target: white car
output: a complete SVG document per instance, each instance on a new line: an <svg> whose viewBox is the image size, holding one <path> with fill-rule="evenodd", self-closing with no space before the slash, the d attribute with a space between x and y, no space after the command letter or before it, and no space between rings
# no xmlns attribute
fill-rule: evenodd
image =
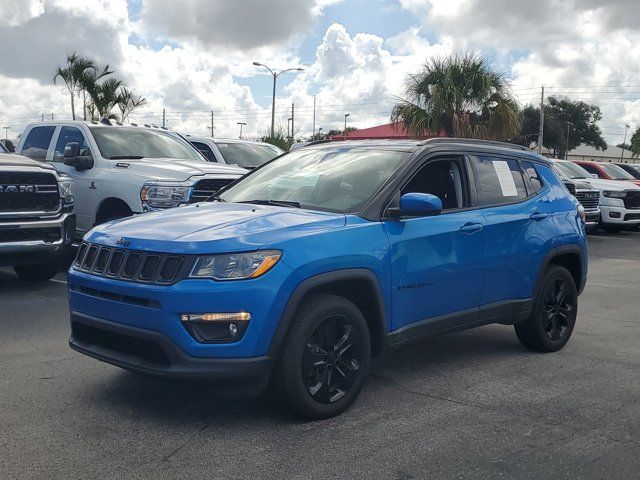
<svg viewBox="0 0 640 480"><path fill-rule="evenodd" d="M38 122L27 126L17 147L17 153L37 160L49 162L59 171L68 174L74 180L75 210L77 222L76 237L81 237L95 225L111 220L151 211L175 207L204 200L213 195L220 189L248 172L241 168L210 163L187 141L172 132L159 128L113 125L94 122L68 121L64 122Z"/></svg>
<svg viewBox="0 0 640 480"><path fill-rule="evenodd" d="M251 141L236 139L217 139L206 137L187 136L186 138L211 162L215 162L230 165L235 165L247 169L251 169L256 168L261 165L284 153L282 149L268 143Z"/></svg>
<svg viewBox="0 0 640 480"><path fill-rule="evenodd" d="M572 180L578 180L600 190L600 203L601 217L600 224L606 231L618 231L624 228L636 227L640 225L640 187L630 182L609 180L595 178L582 167L570 161L557 160L553 163L568 177Z"/></svg>

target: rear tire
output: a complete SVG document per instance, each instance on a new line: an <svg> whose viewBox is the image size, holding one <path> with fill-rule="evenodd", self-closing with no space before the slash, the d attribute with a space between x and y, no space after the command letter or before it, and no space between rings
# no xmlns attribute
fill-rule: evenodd
<svg viewBox="0 0 640 480"><path fill-rule="evenodd" d="M369 369L371 350L371 341L367 324L360 310L351 302L338 295L315 295L304 302L297 312L281 350L274 374L273 393L298 415L304 418L314 420L328 418L342 413L351 406L359 394Z"/></svg>
<svg viewBox="0 0 640 480"><path fill-rule="evenodd" d="M529 349L542 352L555 352L564 347L569 340L574 329L577 315L578 297L575 281L569 271L564 267L557 265L553 265L545 272L543 280L536 297L534 307L530 318L526 321L515 325L515 332L520 342Z"/></svg>
<svg viewBox="0 0 640 480"><path fill-rule="evenodd" d="M49 280L57 274L60 268L59 263L50 263L46 264L26 265L13 266L15 272L21 280L29 282L41 282Z"/></svg>

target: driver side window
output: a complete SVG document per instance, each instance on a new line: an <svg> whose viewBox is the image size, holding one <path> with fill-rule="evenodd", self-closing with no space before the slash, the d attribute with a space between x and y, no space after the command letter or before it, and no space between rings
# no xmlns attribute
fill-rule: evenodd
<svg viewBox="0 0 640 480"><path fill-rule="evenodd" d="M91 151L83 134L77 127L62 127L56 145L53 161L58 162L63 162L65 146L69 143L76 142L80 144L80 156L91 156Z"/></svg>
<svg viewBox="0 0 640 480"><path fill-rule="evenodd" d="M429 162L421 168L402 190L401 195L408 193L423 193L435 195L442 201L443 211L459 209L468 207L468 203L466 197L463 176L464 171L460 162L458 159L437 159Z"/></svg>

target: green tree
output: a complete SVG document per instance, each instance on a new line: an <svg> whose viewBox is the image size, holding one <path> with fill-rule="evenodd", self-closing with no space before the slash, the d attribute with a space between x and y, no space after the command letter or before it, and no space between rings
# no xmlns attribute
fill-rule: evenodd
<svg viewBox="0 0 640 480"><path fill-rule="evenodd" d="M126 87L122 86L119 93L119 97L117 105L120 111L120 121L125 122L133 111L147 104L147 99L134 93Z"/></svg>
<svg viewBox="0 0 640 480"><path fill-rule="evenodd" d="M549 97L545 109L544 135L543 146L551 151L555 158L564 158L567 152L572 150L582 144L589 145L601 150L606 150L607 144L597 123L603 118L600 107L579 101L572 101L567 98L559 99L555 97ZM514 142L528 146L533 142L537 142L537 138L540 127L540 109L531 105L523 109L523 127L520 135L513 138ZM567 130L569 141L567 145Z"/></svg>
<svg viewBox="0 0 640 480"><path fill-rule="evenodd" d="M86 70L81 76L78 82L78 86L83 98L83 119L87 121L87 114L89 111L87 101L87 97L90 97L90 92L95 90L97 84L106 77L114 73L114 72L110 70L110 66L107 64L101 66L97 64L91 59L92 64L92 68ZM91 110L95 113L95 108Z"/></svg>
<svg viewBox="0 0 640 480"><path fill-rule="evenodd" d="M474 52L429 60L418 73L409 75L406 81L405 94L406 98L399 101L392 110L391 122L402 122L410 134L419 137L424 136L425 132L445 132L448 136L468 138L499 139L513 138L521 129L521 116L519 107L511 93L505 76L493 70L485 59Z"/></svg>
<svg viewBox="0 0 640 480"><path fill-rule="evenodd" d="M118 119L117 115L111 112L118 104L121 98L120 91L122 85L122 81L115 78L109 78L92 86L88 91L90 99L89 109L94 120L96 116L100 119L104 118L111 119Z"/></svg>
<svg viewBox="0 0 640 480"><path fill-rule="evenodd" d="M640 156L640 127L638 127L635 132L632 136L630 141L631 143L631 149L632 155L635 159L636 158Z"/></svg>
<svg viewBox="0 0 640 480"><path fill-rule="evenodd" d="M280 148L285 151L289 151L292 144L291 140L286 134L286 133L280 125L274 132L274 136L269 133L264 135L260 137L260 141L274 145Z"/></svg>
<svg viewBox="0 0 640 480"><path fill-rule="evenodd" d="M88 71L96 68L92 60L85 57L79 56L74 52L67 55L66 64L63 66L58 66L53 77L54 84L56 84L58 79L61 79L64 83L70 95L72 116L73 120L76 120L75 111L75 97L78 92L79 84L83 76Z"/></svg>

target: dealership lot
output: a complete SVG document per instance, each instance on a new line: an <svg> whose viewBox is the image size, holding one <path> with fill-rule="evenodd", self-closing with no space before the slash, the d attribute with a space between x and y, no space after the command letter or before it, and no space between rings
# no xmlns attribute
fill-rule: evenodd
<svg viewBox="0 0 640 480"><path fill-rule="evenodd" d="M511 327L494 326L422 341L378 360L359 402L342 416L321 422L304 423L273 407L268 400L223 398L211 386L146 379L72 352L67 345L68 325L64 273L38 287L21 282L8 270L0 270L0 478L117 478L147 476L158 478L483 478L633 478L640 468L640 286L635 280L640 267L640 232L590 236L590 279L581 300L578 324L570 344L559 353L547 355L532 353L521 347Z"/></svg>

